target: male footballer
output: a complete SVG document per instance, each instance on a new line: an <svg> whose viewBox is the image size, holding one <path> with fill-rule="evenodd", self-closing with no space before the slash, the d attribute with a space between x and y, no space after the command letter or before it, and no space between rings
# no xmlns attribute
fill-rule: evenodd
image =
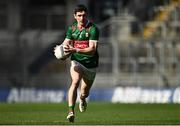
<svg viewBox="0 0 180 126"><path fill-rule="evenodd" d="M63 42L64 45L67 45L65 49L65 52L71 53L71 68L70 66L71 84L68 93L68 98L69 112L67 116L67 118L70 122L74 122L75 115L75 111L74 110L76 102L77 96L77 90L80 84L80 97L79 108L80 112L84 112L86 110L87 104L86 99L89 95L89 92L95 78L96 73L96 69L98 65L98 60L99 58L97 48L98 47L99 31L95 24L91 22L91 21L87 19L87 8L83 5L77 5L74 10L74 14L75 22L68 28L65 39Z"/></svg>

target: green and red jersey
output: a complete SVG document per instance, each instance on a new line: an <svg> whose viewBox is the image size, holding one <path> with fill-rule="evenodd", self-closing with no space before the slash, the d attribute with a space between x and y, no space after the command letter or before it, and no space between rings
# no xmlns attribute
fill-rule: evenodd
<svg viewBox="0 0 180 126"><path fill-rule="evenodd" d="M98 41L99 37L99 31L95 24L91 22L88 21L84 29L80 30L77 27L77 22L75 22L69 27L67 32L66 34L66 38L72 40L73 44L73 48L74 47L78 49L83 49L88 47L89 45L89 40L94 40ZM71 60L74 60L80 63L86 67L89 68L94 68L98 66L98 62L99 56L98 57L98 52L96 49L96 53L93 54L95 55L90 55L79 53L73 53L71 56Z"/></svg>

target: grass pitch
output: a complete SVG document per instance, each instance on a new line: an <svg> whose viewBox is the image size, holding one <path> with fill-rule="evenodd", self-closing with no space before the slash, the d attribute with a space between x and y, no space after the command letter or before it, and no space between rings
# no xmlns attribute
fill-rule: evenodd
<svg viewBox="0 0 180 126"><path fill-rule="evenodd" d="M71 124L80 125L166 125L171 125L180 124L180 104L116 104L100 102L99 103L91 102L88 105L87 111L84 113L80 113L78 109L78 105L76 105L76 115L74 123L70 123L66 120L67 112L67 103L53 104L22 104L24 103L16 104L10 104L0 103L0 124L3 125L59 125L67 125Z"/></svg>

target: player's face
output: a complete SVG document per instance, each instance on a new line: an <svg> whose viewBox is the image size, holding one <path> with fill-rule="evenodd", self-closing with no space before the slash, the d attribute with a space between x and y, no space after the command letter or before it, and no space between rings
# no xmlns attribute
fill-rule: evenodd
<svg viewBox="0 0 180 126"><path fill-rule="evenodd" d="M76 12L78 13L74 14L74 18L77 20L78 24L82 26L82 24L83 26L86 20L86 12L84 11L80 11L82 12Z"/></svg>

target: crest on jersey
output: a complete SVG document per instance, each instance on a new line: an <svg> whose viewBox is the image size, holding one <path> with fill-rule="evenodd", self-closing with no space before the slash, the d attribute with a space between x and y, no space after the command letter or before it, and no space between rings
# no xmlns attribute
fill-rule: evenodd
<svg viewBox="0 0 180 126"><path fill-rule="evenodd" d="M89 33L87 31L85 35L87 37L89 37Z"/></svg>

